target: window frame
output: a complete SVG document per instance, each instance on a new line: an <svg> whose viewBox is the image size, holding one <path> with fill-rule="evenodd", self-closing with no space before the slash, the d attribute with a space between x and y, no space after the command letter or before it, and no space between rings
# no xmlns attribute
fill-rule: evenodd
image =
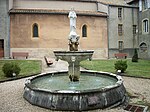
<svg viewBox="0 0 150 112"><path fill-rule="evenodd" d="M148 34L149 32L149 20L150 19L146 18L142 20L142 33L144 34Z"/></svg>
<svg viewBox="0 0 150 112"><path fill-rule="evenodd" d="M140 43L139 47L142 52L147 52L147 44L145 42L141 42L143 43Z"/></svg>
<svg viewBox="0 0 150 112"><path fill-rule="evenodd" d="M35 22L32 26L32 37L34 38L38 38L39 36L39 25L36 23ZM36 28L38 29L35 29ZM36 31L35 32L35 30L36 30Z"/></svg>
<svg viewBox="0 0 150 112"><path fill-rule="evenodd" d="M148 9L148 1L146 0L142 1L145 2L143 4L143 8L144 10Z"/></svg>
<svg viewBox="0 0 150 112"><path fill-rule="evenodd" d="M4 40L2 39L0 39L0 49L4 49Z"/></svg>
<svg viewBox="0 0 150 112"><path fill-rule="evenodd" d="M136 35L137 34L136 29L137 31L137 25L133 25L133 35Z"/></svg>
<svg viewBox="0 0 150 112"><path fill-rule="evenodd" d="M87 25L85 23L82 27L82 37L87 37Z"/></svg>
<svg viewBox="0 0 150 112"><path fill-rule="evenodd" d="M123 35L123 24L118 24L118 35L121 36Z"/></svg>
<svg viewBox="0 0 150 112"><path fill-rule="evenodd" d="M118 43L118 48L119 50L123 50L124 48L124 44L123 40L119 40Z"/></svg>
<svg viewBox="0 0 150 112"><path fill-rule="evenodd" d="M118 18L121 19L122 19L122 16L123 8L119 7L118 10Z"/></svg>

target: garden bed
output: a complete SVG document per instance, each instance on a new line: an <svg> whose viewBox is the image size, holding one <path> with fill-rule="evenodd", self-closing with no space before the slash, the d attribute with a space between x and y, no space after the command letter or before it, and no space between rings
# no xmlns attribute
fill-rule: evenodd
<svg viewBox="0 0 150 112"><path fill-rule="evenodd" d="M41 64L43 63L39 60L0 60L0 82L5 82L3 81L18 79L30 76L41 73L41 67L42 69ZM18 76L16 77L9 78L5 76L5 75L2 70L3 65L6 63L7 63L9 62L14 62L18 64L20 66L21 70Z"/></svg>
<svg viewBox="0 0 150 112"><path fill-rule="evenodd" d="M124 74L124 75L129 76L135 77L146 78L150 78L150 60L140 60L137 62L132 62L132 60L130 59L125 59L123 60L127 60L127 65L128 65L127 69ZM87 61L83 61L81 62L81 66L86 69L89 69L98 71L102 71L116 73L116 71L114 67L114 63L118 60L115 59L112 59L108 60L97 60Z"/></svg>

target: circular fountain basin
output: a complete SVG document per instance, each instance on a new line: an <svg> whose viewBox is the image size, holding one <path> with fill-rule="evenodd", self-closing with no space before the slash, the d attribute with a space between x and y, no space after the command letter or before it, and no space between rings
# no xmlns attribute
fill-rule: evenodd
<svg viewBox="0 0 150 112"><path fill-rule="evenodd" d="M70 82L69 78L68 77L67 71L62 71L64 72L58 72L46 73L40 74L40 75L27 80L25 84L24 98L32 104L35 105L54 110L67 110L78 111L94 109L101 109L118 104L122 103L125 99L125 89L123 85L123 81L121 77L114 74L105 72L85 71L81 71L80 81L78 82Z"/></svg>

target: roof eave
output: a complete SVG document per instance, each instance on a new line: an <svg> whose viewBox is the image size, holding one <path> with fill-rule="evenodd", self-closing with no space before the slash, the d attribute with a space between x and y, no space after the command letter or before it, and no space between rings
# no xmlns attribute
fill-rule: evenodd
<svg viewBox="0 0 150 112"><path fill-rule="evenodd" d="M140 8L138 6L134 6L122 5L117 5L109 4L109 6L119 7L123 7L132 8Z"/></svg>
<svg viewBox="0 0 150 112"><path fill-rule="evenodd" d="M20 11L18 9L18 13L16 9L16 12L15 10L11 10L10 9L9 14L49 14L62 15L67 15L69 12L70 11L60 12L55 11L57 12L48 12L42 11L40 12L36 11L32 11L28 12L24 10ZM78 15L85 16L92 16L103 17L107 17L108 15L106 13L102 14L86 13L85 11L85 13L76 11L77 16Z"/></svg>

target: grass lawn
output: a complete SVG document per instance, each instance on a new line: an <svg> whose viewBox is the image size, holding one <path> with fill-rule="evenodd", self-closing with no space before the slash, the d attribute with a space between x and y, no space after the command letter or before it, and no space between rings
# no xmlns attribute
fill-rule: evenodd
<svg viewBox="0 0 150 112"><path fill-rule="evenodd" d="M41 73L41 61L39 60L0 60L0 80L8 79L10 78L5 77L4 72L3 74L2 68L4 64L4 63L9 62L15 62L19 64L17 65L19 65L21 69L20 74L16 77L21 77L28 76L39 73Z"/></svg>
<svg viewBox="0 0 150 112"><path fill-rule="evenodd" d="M145 77L150 78L150 60L140 60L137 62L133 62L129 59L127 59L127 64L128 66L126 72L125 70L125 75L134 76L141 77ZM118 60L116 59L111 59L109 60L98 60L86 61L82 61L80 65L85 68L88 69L99 71L103 71L115 73L116 71L114 67L114 63Z"/></svg>

